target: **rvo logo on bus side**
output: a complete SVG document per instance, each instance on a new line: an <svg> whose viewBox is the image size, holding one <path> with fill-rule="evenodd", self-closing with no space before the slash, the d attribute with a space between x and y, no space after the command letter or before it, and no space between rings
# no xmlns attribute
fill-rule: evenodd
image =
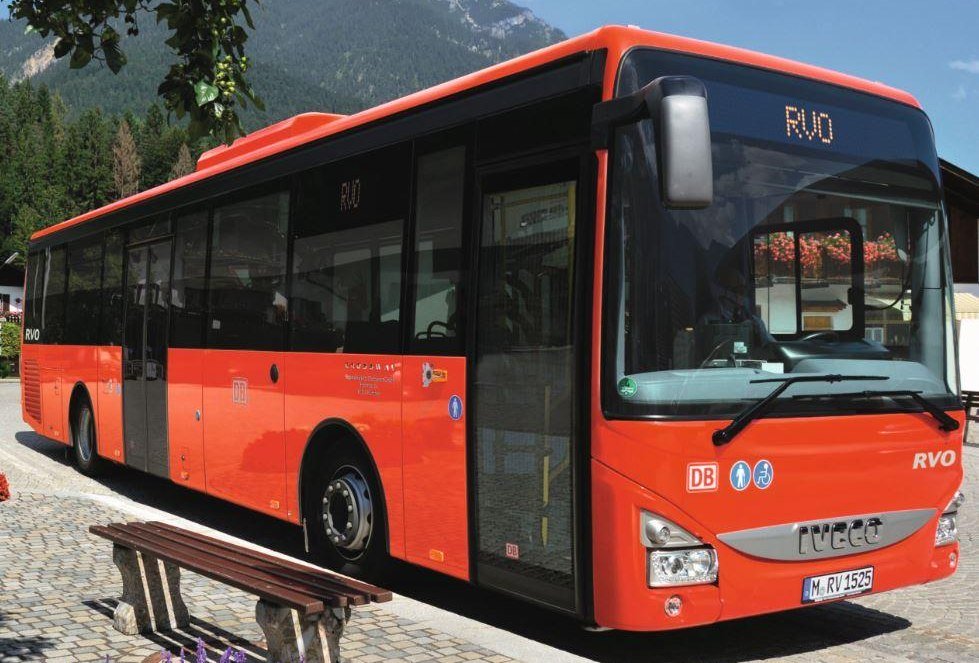
<svg viewBox="0 0 979 663"><path fill-rule="evenodd" d="M946 467L950 467L954 465L958 456L954 450L949 450L930 452L921 452L915 453L912 468L914 470L935 468L939 466Z"/></svg>
<svg viewBox="0 0 979 663"><path fill-rule="evenodd" d="M40 340L40 330L37 328L25 328L24 333L24 340L27 342L36 342Z"/></svg>

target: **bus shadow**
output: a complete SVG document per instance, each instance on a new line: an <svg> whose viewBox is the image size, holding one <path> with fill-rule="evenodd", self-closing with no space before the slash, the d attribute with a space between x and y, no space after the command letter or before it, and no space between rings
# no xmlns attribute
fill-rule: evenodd
<svg viewBox="0 0 979 663"><path fill-rule="evenodd" d="M42 636L16 636L16 617L13 613L0 610L0 659L8 660L45 660L45 650L56 648L58 642L52 639Z"/></svg>
<svg viewBox="0 0 979 663"><path fill-rule="evenodd" d="M733 662L815 652L905 629L912 625L908 620L848 601L687 629L656 633L590 632L568 617L411 565L395 562L382 584L396 593L576 655L598 661L681 661L688 660ZM316 562L304 549L302 533L298 527L134 470L113 467L96 481L118 495L227 534L306 561ZM33 433L21 432L14 436L21 445L66 465L64 447Z"/></svg>

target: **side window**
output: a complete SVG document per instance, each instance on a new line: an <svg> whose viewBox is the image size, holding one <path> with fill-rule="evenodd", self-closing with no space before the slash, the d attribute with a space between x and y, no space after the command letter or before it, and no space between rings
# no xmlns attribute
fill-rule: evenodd
<svg viewBox="0 0 979 663"><path fill-rule="evenodd" d="M59 344L63 342L65 323L66 262L66 251L63 247L48 250L45 278L44 299L42 305L42 318L41 341L46 344Z"/></svg>
<svg viewBox="0 0 979 663"><path fill-rule="evenodd" d="M287 232L289 213L289 192L282 190L240 199L215 209L213 221L209 292L210 304L210 322L208 326L208 346L217 348L263 350L282 350L287 310L286 279Z"/></svg>
<svg viewBox="0 0 979 663"><path fill-rule="evenodd" d="M67 319L64 335L64 343L74 345L98 345L98 328L101 299L102 260L103 242L99 239L72 246L69 250L68 263L68 293L66 305Z"/></svg>
<svg viewBox="0 0 979 663"><path fill-rule="evenodd" d="M45 253L38 251L28 253L24 315L24 342L35 343L40 341L40 329L42 322L41 312L42 308L45 267Z"/></svg>
<svg viewBox="0 0 979 663"><path fill-rule="evenodd" d="M121 346L123 338L123 297L124 243L122 231L113 231L106 236L103 267L102 302L99 329L100 344L110 346Z"/></svg>
<svg viewBox="0 0 979 663"><path fill-rule="evenodd" d="M170 338L170 347L193 348L203 347L206 311L206 279L208 224L208 214L205 209L180 216L177 221L172 282L171 321L172 328Z"/></svg>
<svg viewBox="0 0 979 663"><path fill-rule="evenodd" d="M291 348L298 351L361 353L397 353L400 349L400 307L402 287L402 254L404 221L408 205L410 151L399 146L301 175L296 211L293 267Z"/></svg>
<svg viewBox="0 0 979 663"><path fill-rule="evenodd" d="M460 146L422 156L418 159L416 176L415 235L416 265L414 303L414 329L410 346L411 353L426 355L462 355L464 351L465 328L462 271L464 199L466 170L466 147Z"/></svg>

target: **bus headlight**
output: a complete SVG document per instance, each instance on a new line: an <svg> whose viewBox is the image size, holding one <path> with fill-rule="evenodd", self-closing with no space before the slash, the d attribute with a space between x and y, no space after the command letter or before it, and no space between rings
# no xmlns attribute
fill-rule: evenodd
<svg viewBox="0 0 979 663"><path fill-rule="evenodd" d="M939 519L935 535L935 546L938 547L954 543L958 540L957 523L956 524L957 511L964 501L964 494L959 490L947 506L944 513Z"/></svg>
<svg viewBox="0 0 979 663"><path fill-rule="evenodd" d="M643 510L640 519L640 541L647 550L648 558L648 586L653 587L669 587L717 582L718 560L715 550L676 524L660 516Z"/></svg>
<svg viewBox="0 0 979 663"><path fill-rule="evenodd" d="M649 552L649 576L648 581L650 587L672 587L686 585L712 583L717 580L717 560L716 553L713 549L706 547L690 549L654 550Z"/></svg>

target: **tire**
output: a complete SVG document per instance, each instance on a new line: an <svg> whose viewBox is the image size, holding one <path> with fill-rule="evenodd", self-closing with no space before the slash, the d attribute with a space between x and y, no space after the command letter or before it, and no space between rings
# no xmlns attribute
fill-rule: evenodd
<svg viewBox="0 0 979 663"><path fill-rule="evenodd" d="M323 566L347 575L370 579L380 579L388 563L386 517L381 489L372 465L364 454L350 444L341 444L339 448L334 448L313 472L304 492L304 516L312 552Z"/></svg>
<svg viewBox="0 0 979 663"><path fill-rule="evenodd" d="M71 422L72 444L75 463L79 471L87 476L96 476L103 471L105 462L97 453L97 441L94 412L88 399L84 398L80 403L75 412Z"/></svg>

